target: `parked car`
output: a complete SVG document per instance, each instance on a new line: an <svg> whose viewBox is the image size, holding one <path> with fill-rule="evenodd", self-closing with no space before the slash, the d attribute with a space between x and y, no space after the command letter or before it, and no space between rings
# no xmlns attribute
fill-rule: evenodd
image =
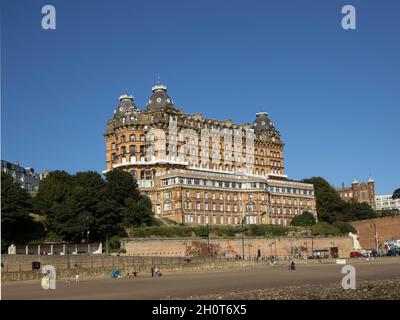
<svg viewBox="0 0 400 320"><path fill-rule="evenodd" d="M393 249L389 249L386 255L389 256L400 256L400 248L391 248Z"/></svg>
<svg viewBox="0 0 400 320"><path fill-rule="evenodd" d="M350 252L350 258L362 257L363 255L362 253L358 252Z"/></svg>

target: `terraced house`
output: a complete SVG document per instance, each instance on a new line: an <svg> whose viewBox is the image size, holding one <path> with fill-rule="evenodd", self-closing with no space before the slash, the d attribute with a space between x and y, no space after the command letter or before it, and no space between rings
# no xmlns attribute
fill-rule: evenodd
<svg viewBox="0 0 400 320"><path fill-rule="evenodd" d="M257 113L253 123L236 124L229 120L222 121L206 118L200 113L191 115L176 107L168 95L166 86L158 84L152 88L152 93L145 108L139 109L135 104L133 96L121 95L113 117L108 122L104 136L106 141L106 171L118 168L128 171L137 180L140 190L151 198L155 214L181 223L192 224L211 224L226 225L246 223L251 224L262 223L288 225L293 217L305 211L310 211L316 216L316 208L313 185L291 180L285 174L283 150L284 146L279 133L265 111Z"/></svg>

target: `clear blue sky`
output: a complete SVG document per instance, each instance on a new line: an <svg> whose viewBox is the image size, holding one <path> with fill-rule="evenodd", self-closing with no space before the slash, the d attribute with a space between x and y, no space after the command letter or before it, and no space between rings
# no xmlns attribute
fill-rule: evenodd
<svg viewBox="0 0 400 320"><path fill-rule="evenodd" d="M299 179L319 175L338 186L343 180L349 185L352 179L367 180L370 174L375 177L377 194L392 193L400 184L400 150L399 145L400 89L400 0L264 1L190 1L186 0L142 1L15 1L1 1L1 125L2 159L33 167L39 171L46 169L62 169L72 172L87 170L102 171L105 166L105 145L103 137L107 121L112 115L120 94L134 94L138 106L143 107L159 74L175 104L189 113L202 112L207 117L232 120L239 123L252 122L260 108L269 113L285 143L286 172L290 178ZM46 4L54 4L57 11L57 30L44 31L41 27L41 7ZM346 4L353 4L357 11L357 30L344 31L341 27L341 7Z"/></svg>

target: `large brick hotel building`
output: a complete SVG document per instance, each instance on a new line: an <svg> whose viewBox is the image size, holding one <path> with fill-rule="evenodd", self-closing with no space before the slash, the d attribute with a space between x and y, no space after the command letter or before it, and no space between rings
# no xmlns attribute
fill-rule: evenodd
<svg viewBox="0 0 400 320"><path fill-rule="evenodd" d="M305 211L309 211L316 215L313 185L291 180L284 173L283 141L266 112L259 112L252 124L235 124L230 120L222 121L206 118L200 113L191 115L174 106L172 99L168 95L166 86L158 84L152 88L152 94L144 110L136 107L133 96L124 95L120 97L112 119L107 122L107 129L104 135L106 142L106 172L115 168L120 168L129 172L136 178L141 191L149 196L153 204L153 211L158 216L189 224L239 224L243 222L248 224L263 223L288 225L293 217Z"/></svg>

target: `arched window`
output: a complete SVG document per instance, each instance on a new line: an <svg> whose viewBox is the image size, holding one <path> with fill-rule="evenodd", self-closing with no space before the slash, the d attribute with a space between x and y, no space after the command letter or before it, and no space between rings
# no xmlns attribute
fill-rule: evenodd
<svg viewBox="0 0 400 320"><path fill-rule="evenodd" d="M135 134L131 134L130 137L130 141L136 141L136 135Z"/></svg>
<svg viewBox="0 0 400 320"><path fill-rule="evenodd" d="M121 138L121 142L125 142L125 135L122 135Z"/></svg>

